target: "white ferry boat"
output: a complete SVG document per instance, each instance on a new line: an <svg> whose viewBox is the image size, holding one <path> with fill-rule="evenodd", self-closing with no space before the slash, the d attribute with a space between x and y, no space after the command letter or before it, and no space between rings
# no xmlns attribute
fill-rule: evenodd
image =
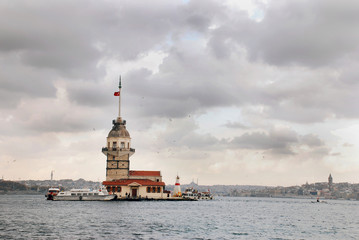
<svg viewBox="0 0 359 240"><path fill-rule="evenodd" d="M60 191L60 190L59 188L51 187L53 188L49 188L48 193L44 196L48 199L46 200L53 200L53 197L57 195Z"/></svg>
<svg viewBox="0 0 359 240"><path fill-rule="evenodd" d="M182 193L182 197L186 199L199 200L211 200L213 199L213 195L209 192L211 191L205 192L199 192L195 189L191 187L184 190L186 191Z"/></svg>
<svg viewBox="0 0 359 240"><path fill-rule="evenodd" d="M83 189L71 189L70 191L66 191L60 192L55 196L53 196L52 200L57 201L107 201L114 200L117 196L114 194L109 194L106 188L104 187L103 187L97 190Z"/></svg>
<svg viewBox="0 0 359 240"><path fill-rule="evenodd" d="M199 200L212 200L213 198L213 196L210 191L206 192L200 192L198 195Z"/></svg>
<svg viewBox="0 0 359 240"><path fill-rule="evenodd" d="M187 188L185 191L185 192L182 193L182 197L186 199L198 200L198 193L195 189L191 188Z"/></svg>

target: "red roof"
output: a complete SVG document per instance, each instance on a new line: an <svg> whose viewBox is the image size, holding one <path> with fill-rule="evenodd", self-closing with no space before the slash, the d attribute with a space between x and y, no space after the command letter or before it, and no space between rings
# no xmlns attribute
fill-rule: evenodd
<svg viewBox="0 0 359 240"><path fill-rule="evenodd" d="M145 179L123 179L123 180L105 181L103 181L103 185L108 186L125 186L129 185L133 183L137 183L141 185L142 186L165 186L165 183L163 182L156 182L151 180Z"/></svg>
<svg viewBox="0 0 359 240"><path fill-rule="evenodd" d="M132 176L150 176L161 177L161 175L160 171L129 171L129 175Z"/></svg>

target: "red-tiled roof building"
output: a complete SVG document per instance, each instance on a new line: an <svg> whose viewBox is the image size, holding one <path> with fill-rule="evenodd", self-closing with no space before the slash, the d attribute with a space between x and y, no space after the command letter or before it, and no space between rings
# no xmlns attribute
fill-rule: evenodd
<svg viewBox="0 0 359 240"><path fill-rule="evenodd" d="M162 176L160 171L140 171L130 170L130 157L135 153L135 149L131 148L131 138L129 133L126 128L126 121L121 118L121 80L120 78L119 91L114 94L119 97L119 110L117 119L113 121L113 126L108 135L106 147L102 147L102 151L106 158L106 179L103 183L107 188L109 192L117 194L118 198L165 198L169 197L168 191L165 191L165 184L162 180Z"/></svg>

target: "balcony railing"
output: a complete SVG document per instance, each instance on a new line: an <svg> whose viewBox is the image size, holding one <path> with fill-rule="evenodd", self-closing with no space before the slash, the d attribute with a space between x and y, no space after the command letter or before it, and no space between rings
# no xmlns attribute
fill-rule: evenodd
<svg viewBox="0 0 359 240"><path fill-rule="evenodd" d="M110 148L110 149L106 147L103 147L102 149L103 153L104 151L126 151L135 152L135 149L131 148L118 148L120 147L114 148Z"/></svg>

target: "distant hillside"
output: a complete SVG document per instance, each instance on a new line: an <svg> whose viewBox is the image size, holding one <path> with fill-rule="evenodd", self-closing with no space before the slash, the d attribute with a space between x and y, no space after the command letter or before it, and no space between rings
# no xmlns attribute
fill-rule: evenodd
<svg viewBox="0 0 359 240"><path fill-rule="evenodd" d="M92 189L100 187L100 183L91 181L87 181L83 179L74 180L70 179L64 179L62 180L28 180L16 181L0 180L0 194L42 194L47 192L50 187L59 187L60 189L67 190L74 188L92 188Z"/></svg>
<svg viewBox="0 0 359 240"><path fill-rule="evenodd" d="M53 187L57 187L61 188L65 190L69 190L74 188L78 189L82 188L86 188L95 189L101 186L101 182L88 181L81 178L77 180L68 179L54 180L28 180L18 181L21 183L27 185L25 186L34 187L46 188Z"/></svg>
<svg viewBox="0 0 359 240"><path fill-rule="evenodd" d="M21 183L10 181L0 180L0 191L4 192L13 191L26 191L27 189L26 185Z"/></svg>
<svg viewBox="0 0 359 240"><path fill-rule="evenodd" d="M193 188L201 192L210 190L213 194L221 196L232 196L233 192L244 191L259 191L263 190L268 187L264 186L248 185L197 185L196 183L192 182L189 184L185 184L181 185L181 190L182 192L186 190L186 188L192 187ZM168 190L173 191L174 187L174 185L166 185L166 190Z"/></svg>

